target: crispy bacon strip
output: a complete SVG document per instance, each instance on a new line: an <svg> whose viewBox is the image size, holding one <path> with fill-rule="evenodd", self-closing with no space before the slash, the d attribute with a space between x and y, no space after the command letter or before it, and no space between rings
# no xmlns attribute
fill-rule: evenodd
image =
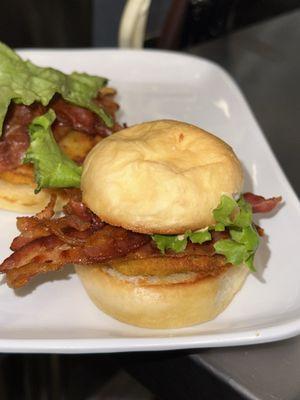
<svg viewBox="0 0 300 400"><path fill-rule="evenodd" d="M94 101L115 119L115 115L118 109L119 109L119 105L114 101L114 97L117 93L116 90L110 87L103 87L98 93L98 95Z"/></svg>
<svg viewBox="0 0 300 400"><path fill-rule="evenodd" d="M74 233L70 235L70 228L76 231L81 232L85 231L89 229L93 232L104 227L105 224L80 201L80 195L75 191L70 191L66 194L74 196L65 208L66 215L60 218L52 219L51 218L54 214L54 208L56 199L56 195L52 195L49 203L44 210L39 213L34 217L17 217L17 226L21 234L12 241L11 248L14 252L22 247L36 239L53 234L61 239L65 243L75 246L77 245L82 246L85 242L85 238L76 237Z"/></svg>
<svg viewBox="0 0 300 400"><path fill-rule="evenodd" d="M34 217L17 217L17 226L21 233L18 237L14 238L10 247L12 251L16 251L27 244L38 238L49 236L49 228L41 224L39 220Z"/></svg>
<svg viewBox="0 0 300 400"><path fill-rule="evenodd" d="M2 263L0 268L1 272L5 272L11 269L21 267L31 262L37 257L44 254L44 256L57 247L62 244L61 240L53 235L48 236L39 238L31 242L26 244L22 247L15 251L7 258Z"/></svg>
<svg viewBox="0 0 300 400"><path fill-rule="evenodd" d="M12 103L9 108L4 124L3 134L0 141L0 172L11 170L20 165L24 154L28 147L29 143L27 128L31 121L36 117L44 113L46 109L41 105L35 103L29 106L19 105Z"/></svg>
<svg viewBox="0 0 300 400"><path fill-rule="evenodd" d="M65 265L71 263L88 264L100 262L117 257L121 257L150 241L150 236L130 232L121 228L106 226L101 231L94 233L88 238L88 247L72 246L61 241L61 239L53 235L37 239L29 243L16 251L4 261L0 267L0 271L8 274L10 284L15 287L25 284L29 278L40 273L59 269ZM91 233L86 231L79 233L87 236ZM17 286L12 282L17 281Z"/></svg>
<svg viewBox="0 0 300 400"><path fill-rule="evenodd" d="M76 193L73 192L71 197L68 203L64 206L63 210L66 215L74 215L81 219L82 221L86 221L90 223L94 226L100 227L103 226L103 222L89 209L82 203L81 198L81 193L75 192Z"/></svg>
<svg viewBox="0 0 300 400"><path fill-rule="evenodd" d="M55 210L54 210L57 198L57 196L56 194L52 194L50 198L50 200L46 207L43 210L36 214L36 218L40 220L45 219L49 219L53 217L55 213Z"/></svg>
<svg viewBox="0 0 300 400"><path fill-rule="evenodd" d="M28 281L36 275L47 272L59 270L62 267L58 264L46 264L42 265L32 263L34 264L28 264L23 267L16 269L9 270L6 274L6 280L9 287L14 288L18 288L28 283Z"/></svg>
<svg viewBox="0 0 300 400"><path fill-rule="evenodd" d="M256 195L252 193L248 192L243 194L243 196L247 202L251 203L253 213L263 213L272 211L282 200L282 196L267 199L262 196Z"/></svg>
<svg viewBox="0 0 300 400"><path fill-rule="evenodd" d="M116 92L113 88L103 88L94 100L95 103L104 109L107 113L111 115L114 121L114 124L112 128L107 128L99 117L95 114L87 109L76 106L64 100L59 96L55 96L50 105L55 111L57 116L57 119L52 127L56 140L60 143L61 139L65 137L71 129L83 133L85 133L93 137L101 137L103 138L123 128L116 122L116 113L120 106L113 100Z"/></svg>
<svg viewBox="0 0 300 400"><path fill-rule="evenodd" d="M49 227L42 221L48 221L53 217L55 213L54 209L57 197L57 194L52 194L49 202L47 206L34 217L17 217L17 227L21 233L19 236L14 239L11 245L11 250L15 251L24 246L28 243L37 238L47 236L49 235Z"/></svg>
<svg viewBox="0 0 300 400"><path fill-rule="evenodd" d="M89 110L72 104L64 100L60 97L56 97L51 103L50 107L55 111L58 123L62 125L71 127L76 130L87 133L91 135L99 135L103 137L110 135L112 131L104 125L102 121L96 114Z"/></svg>
<svg viewBox="0 0 300 400"><path fill-rule="evenodd" d="M85 242L85 238L83 239L77 237L73 237L67 234L69 232L65 232L65 228L74 228L76 231L81 232L87 231L90 227L90 223L82 220L73 214L72 216L68 216L60 218L56 220L50 220L44 222L48 229L52 233L58 237L64 242L74 246L79 245L83 245Z"/></svg>

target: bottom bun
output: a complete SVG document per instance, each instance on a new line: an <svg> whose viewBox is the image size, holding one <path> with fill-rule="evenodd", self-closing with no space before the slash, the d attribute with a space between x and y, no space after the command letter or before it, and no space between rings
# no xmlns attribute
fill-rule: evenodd
<svg viewBox="0 0 300 400"><path fill-rule="evenodd" d="M46 190L42 190L37 194L34 193L34 187L30 185L26 184L19 184L11 183L5 180L0 179L0 208L21 213L36 213L42 210L46 207L50 200L50 192ZM62 197L58 196L55 209L56 211L60 211L66 202Z"/></svg>
<svg viewBox="0 0 300 400"><path fill-rule="evenodd" d="M148 276L127 276L120 273L108 265L99 264L84 266L80 265L74 266L89 296L96 306L109 315L123 322L145 328L179 328L193 325L213 319L225 309L244 282L249 271L246 266L230 266L216 276L211 276L200 279L198 274L194 272L174 274L162 277Z"/></svg>

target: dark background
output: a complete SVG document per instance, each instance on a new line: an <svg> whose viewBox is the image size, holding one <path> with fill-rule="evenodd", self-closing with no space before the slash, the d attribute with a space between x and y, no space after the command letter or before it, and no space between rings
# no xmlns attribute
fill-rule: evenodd
<svg viewBox="0 0 300 400"><path fill-rule="evenodd" d="M117 35L120 16L126 2L122 0L22 0L1 0L0 5L0 39L12 47L66 47L117 46ZM233 31L258 22L290 11L300 6L300 0L153 0L151 5L149 22L147 29L147 38L146 45L150 47L164 47L182 49L189 45L211 40ZM168 12L174 17L179 12L182 23L178 29L178 36L171 43L163 40L160 44L157 41L168 22Z"/></svg>

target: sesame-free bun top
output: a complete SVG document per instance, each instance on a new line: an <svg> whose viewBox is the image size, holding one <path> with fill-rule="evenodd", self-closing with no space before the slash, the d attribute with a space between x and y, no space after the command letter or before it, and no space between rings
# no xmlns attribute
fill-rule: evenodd
<svg viewBox="0 0 300 400"><path fill-rule="evenodd" d="M243 182L242 168L231 147L215 136L193 125L173 120L159 120L135 125L120 131L104 139L91 150L84 163L81 184L83 200L88 207L104 221L112 225L121 226L130 230L145 233L177 234L206 227L214 223L212 211L219 204L222 193L230 196L241 191Z"/></svg>

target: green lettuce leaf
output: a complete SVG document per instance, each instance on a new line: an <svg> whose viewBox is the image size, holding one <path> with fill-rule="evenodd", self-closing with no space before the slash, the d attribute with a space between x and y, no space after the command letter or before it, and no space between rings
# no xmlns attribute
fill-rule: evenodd
<svg viewBox="0 0 300 400"><path fill-rule="evenodd" d="M252 221L252 209L250 204L241 196L237 202L227 196L223 195L219 206L212 212L216 221L216 227L221 223L228 229L231 239L220 240L215 243L214 246L216 253L224 255L229 263L236 265L244 263L252 270L256 270L253 263L254 259L254 256L259 244L259 236Z"/></svg>
<svg viewBox="0 0 300 400"><path fill-rule="evenodd" d="M51 108L47 113L41 116L35 118L29 126L30 144L22 163L33 163L35 168L35 178L37 186L35 193L39 192L43 188L57 188L80 187L80 183L82 168L62 153L54 138L51 129L51 125L55 119L55 113Z"/></svg>
<svg viewBox="0 0 300 400"><path fill-rule="evenodd" d="M254 253L250 255L244 262L248 267L251 271L255 272L256 270L254 264L254 259L255 253Z"/></svg>
<svg viewBox="0 0 300 400"><path fill-rule="evenodd" d="M247 249L243 245L238 243L231 239L223 239L225 240L220 240L215 243L214 247L217 253L225 256L228 262L237 265L241 264L244 260L248 258L248 254Z"/></svg>
<svg viewBox="0 0 300 400"><path fill-rule="evenodd" d="M234 218L234 225L242 228L251 225L252 221L252 208L250 204L241 196L237 203L238 209L237 207L237 212Z"/></svg>
<svg viewBox="0 0 300 400"><path fill-rule="evenodd" d="M215 226L210 229L217 231L218 232L224 231L225 229L225 225L223 223L219 222L215 225Z"/></svg>
<svg viewBox="0 0 300 400"><path fill-rule="evenodd" d="M225 255L227 262L237 265L244 263L252 270L255 270L254 265L254 256L259 244L259 236L252 221L252 209L250 204L241 196L238 202L227 196L223 195L217 208L213 210L213 214L216 224L208 229L194 232L187 232L183 235L153 235L152 238L155 242L157 246L163 253L168 249L178 252L184 251L189 240L194 243L203 243L212 239L211 232L216 231L223 231L227 229L230 235L230 239L221 239L214 243L214 248L217 254Z"/></svg>
<svg viewBox="0 0 300 400"><path fill-rule="evenodd" d="M159 250L164 254L166 250L171 250L177 253L184 251L186 248L189 239L193 243L201 244L207 241L211 240L211 234L208 230L204 230L193 232L187 232L182 235L152 235L152 238L156 244Z"/></svg>
<svg viewBox="0 0 300 400"><path fill-rule="evenodd" d="M196 243L201 244L212 239L211 234L208 229L204 229L206 230L195 231L197 232L192 232L188 233L188 237L192 243Z"/></svg>
<svg viewBox="0 0 300 400"><path fill-rule="evenodd" d="M247 251L256 251L257 248L259 244L259 238L256 230L253 225L250 225L240 230L231 229L229 230L231 238L236 242L241 244L244 245Z"/></svg>
<svg viewBox="0 0 300 400"><path fill-rule="evenodd" d="M219 223L223 224L224 227L230 225L232 222L232 217L233 211L237 208L237 204L236 201L229 197L224 195L222 195L220 204L219 204L217 208L213 210L213 215L216 222Z"/></svg>
<svg viewBox="0 0 300 400"><path fill-rule="evenodd" d="M252 271L255 271L254 260L255 250L248 250L244 244L236 242L235 240L229 239L220 240L215 243L214 246L216 253L226 256L226 260L234 265L239 265L243 263L247 265Z"/></svg>
<svg viewBox="0 0 300 400"><path fill-rule="evenodd" d="M152 238L155 242L158 249L164 254L166 250L171 250L177 253L184 251L187 245L187 236L185 235L163 235L157 234L151 236Z"/></svg>
<svg viewBox="0 0 300 400"><path fill-rule="evenodd" d="M215 230L220 231L224 230L225 227L232 226L245 227L252 223L252 212L251 205L247 202L242 197L237 201L225 195L222 195L220 203L217 208L213 210L213 215L216 222Z"/></svg>
<svg viewBox="0 0 300 400"><path fill-rule="evenodd" d="M64 99L74 104L88 109L96 113L104 122L110 128L113 124L112 118L101 108L93 102L99 90L107 84L107 79L82 73L74 72L68 75L52 68L39 67L28 61L23 60L10 48L0 42L0 132L1 134L4 119L9 105L11 101L24 104L29 105L37 101L47 106L55 93L61 94Z"/></svg>

